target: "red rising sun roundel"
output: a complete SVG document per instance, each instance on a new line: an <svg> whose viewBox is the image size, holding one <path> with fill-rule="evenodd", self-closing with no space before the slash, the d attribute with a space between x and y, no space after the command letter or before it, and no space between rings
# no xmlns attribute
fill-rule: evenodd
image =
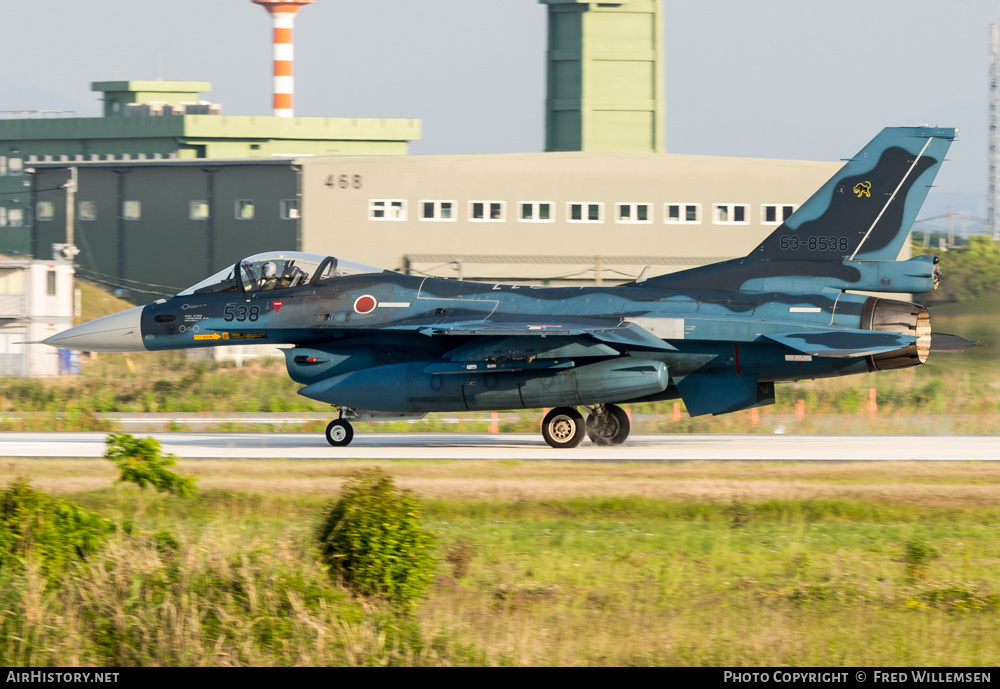
<svg viewBox="0 0 1000 689"><path fill-rule="evenodd" d="M375 309L377 305L377 301L372 295L364 295L355 300L354 309L358 314L365 314L369 313Z"/></svg>

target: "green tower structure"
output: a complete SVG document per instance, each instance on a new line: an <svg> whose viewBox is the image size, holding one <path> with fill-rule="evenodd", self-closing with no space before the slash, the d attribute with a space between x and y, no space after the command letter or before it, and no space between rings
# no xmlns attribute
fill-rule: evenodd
<svg viewBox="0 0 1000 689"><path fill-rule="evenodd" d="M618 0L614 2L589 2L585 0L540 0L548 9L547 90L546 101L546 151L601 151L664 152L665 105L663 55L662 0Z"/></svg>

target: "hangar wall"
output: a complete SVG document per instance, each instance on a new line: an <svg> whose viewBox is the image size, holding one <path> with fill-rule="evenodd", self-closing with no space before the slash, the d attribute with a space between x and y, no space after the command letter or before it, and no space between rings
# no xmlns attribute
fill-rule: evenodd
<svg viewBox="0 0 1000 689"><path fill-rule="evenodd" d="M746 254L781 223L783 207L801 204L841 167L840 163L638 153L565 152L556 153L300 159L303 201L302 250L334 255L392 269L450 277L523 281L565 280L585 282L633 279L646 263L655 275ZM670 217L670 206L696 207L697 221ZM767 206L778 211L770 223L765 216ZM548 205L547 219L537 217L542 204ZM451 204L448 218L441 217L442 204ZM499 204L499 217L489 217L495 205ZM596 204L597 218L589 217ZM738 205L743 217L735 217Z"/></svg>

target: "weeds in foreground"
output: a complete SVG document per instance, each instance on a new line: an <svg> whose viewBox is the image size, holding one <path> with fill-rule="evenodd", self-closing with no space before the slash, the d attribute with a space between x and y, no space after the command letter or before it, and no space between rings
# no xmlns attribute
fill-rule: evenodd
<svg viewBox="0 0 1000 689"><path fill-rule="evenodd" d="M176 466L176 459L173 455L161 456L160 443L151 437L140 439L124 433L112 433L106 439L107 449L104 458L114 463L120 471L118 482L128 482L137 485L141 490L145 490L147 484L158 491L182 497L192 495L195 491L195 480L171 471L168 467Z"/></svg>
<svg viewBox="0 0 1000 689"><path fill-rule="evenodd" d="M364 595L385 597L403 611L408 612L430 583L436 563L433 554L434 537L422 527L419 502L407 491L397 490L391 477L380 469L358 472L345 483L340 496L323 517L316 536L322 559L330 566L331 572L354 590Z"/></svg>
<svg viewBox="0 0 1000 689"><path fill-rule="evenodd" d="M906 569L906 580L910 582L919 582L926 579L929 561L937 555L937 551L922 538L915 538L906 542L904 549L904 557Z"/></svg>
<svg viewBox="0 0 1000 689"><path fill-rule="evenodd" d="M53 585L88 558L97 552L114 527L112 522L82 508L70 501L51 497L34 489L24 481L14 481L0 495L0 565L8 572L18 572L26 568L37 568L37 572L46 587Z"/></svg>

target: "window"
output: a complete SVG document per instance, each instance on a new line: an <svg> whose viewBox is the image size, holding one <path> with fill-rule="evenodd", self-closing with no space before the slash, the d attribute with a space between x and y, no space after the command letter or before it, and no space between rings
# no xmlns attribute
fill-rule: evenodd
<svg viewBox="0 0 1000 689"><path fill-rule="evenodd" d="M24 224L24 211L20 208L12 208L8 210L8 226L13 227L22 227Z"/></svg>
<svg viewBox="0 0 1000 689"><path fill-rule="evenodd" d="M254 218L255 210L254 200L235 200L235 218L241 220L249 220Z"/></svg>
<svg viewBox="0 0 1000 689"><path fill-rule="evenodd" d="M761 206L761 224L779 224L787 220L798 207L797 205L766 204Z"/></svg>
<svg viewBox="0 0 1000 689"><path fill-rule="evenodd" d="M5 227L7 224L7 209L3 207L0 207L0 227Z"/></svg>
<svg viewBox="0 0 1000 689"><path fill-rule="evenodd" d="M47 273L47 296L56 296L56 271L50 269Z"/></svg>
<svg viewBox="0 0 1000 689"><path fill-rule="evenodd" d="M669 224L701 224L701 204L687 203L667 203L665 207L664 221Z"/></svg>
<svg viewBox="0 0 1000 689"><path fill-rule="evenodd" d="M8 159L8 174L12 176L18 176L22 174L23 170L23 160L20 158L15 158L13 157Z"/></svg>
<svg viewBox="0 0 1000 689"><path fill-rule="evenodd" d="M552 204L549 202L520 202L519 222L554 222L554 217L552 210Z"/></svg>
<svg viewBox="0 0 1000 689"><path fill-rule="evenodd" d="M496 222L503 222L506 218L506 204L502 201L474 201L469 204L470 210L469 219L473 221Z"/></svg>
<svg viewBox="0 0 1000 689"><path fill-rule="evenodd" d="M456 220L455 213L455 202L451 201L420 201L421 212L420 219L428 221L452 221Z"/></svg>
<svg viewBox="0 0 1000 689"><path fill-rule="evenodd" d="M298 199L282 199L279 203L279 217L283 220L291 220L298 219L300 216Z"/></svg>
<svg viewBox="0 0 1000 689"><path fill-rule="evenodd" d="M748 204L713 204L713 224L749 224Z"/></svg>
<svg viewBox="0 0 1000 689"><path fill-rule="evenodd" d="M603 203L568 203L568 222L580 222L599 223L603 222Z"/></svg>
<svg viewBox="0 0 1000 689"><path fill-rule="evenodd" d="M38 221L51 221L54 217L54 203L51 201L38 201L36 208L36 217Z"/></svg>
<svg viewBox="0 0 1000 689"><path fill-rule="evenodd" d="M650 204L640 203L620 203L616 205L616 222L621 223L651 223Z"/></svg>
<svg viewBox="0 0 1000 689"><path fill-rule="evenodd" d="M207 220L210 216L210 210L207 200L195 200L190 202L189 207L189 216L191 220Z"/></svg>
<svg viewBox="0 0 1000 689"><path fill-rule="evenodd" d="M405 221L407 217L406 212L406 201L402 200L371 200L369 208L369 216L371 220L382 220Z"/></svg>
<svg viewBox="0 0 1000 689"><path fill-rule="evenodd" d="M122 213L124 220L137 220L141 219L141 202L137 200L127 200L123 202Z"/></svg>
<svg viewBox="0 0 1000 689"><path fill-rule="evenodd" d="M7 174L7 156L0 156L0 176L3 176Z"/></svg>
<svg viewBox="0 0 1000 689"><path fill-rule="evenodd" d="M79 205L79 211L78 216L80 221L96 221L97 219L96 201L81 201Z"/></svg>

